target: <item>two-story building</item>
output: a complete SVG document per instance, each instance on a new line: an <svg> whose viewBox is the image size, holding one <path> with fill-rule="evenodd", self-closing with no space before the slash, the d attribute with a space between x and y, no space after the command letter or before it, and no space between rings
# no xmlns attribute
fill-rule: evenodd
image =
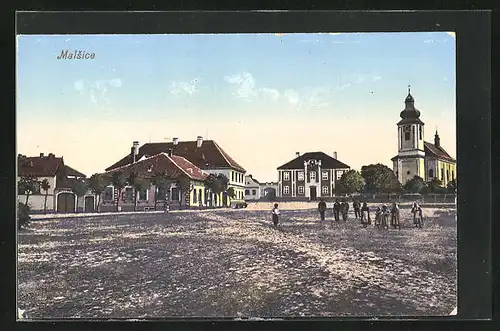
<svg viewBox="0 0 500 331"><path fill-rule="evenodd" d="M29 192L24 191L22 187L18 185L18 201L26 203L27 193L28 193L28 204L33 212L41 212L45 210L49 212L71 213L77 211L93 211L95 207L95 197L89 192L79 199L72 191L73 182L76 180L82 180L86 178L84 174L64 164L63 157L57 157L51 153L46 156L42 153L37 157L28 157L19 153L17 160L17 179L18 183L24 177L30 177L35 181L33 190ZM42 187L42 181L47 180L49 187L45 192Z"/></svg>
<svg viewBox="0 0 500 331"><path fill-rule="evenodd" d="M183 158L197 167L207 174L224 174L229 180L228 187L234 191L234 197L230 197L226 192L221 193L221 198L215 197L217 204L221 204L225 206L230 206L235 203L243 202L245 198L244 193L245 186L244 179L245 169L240 165L213 140L205 140L199 135L195 141L181 141L177 138L173 138L172 142L151 143L147 143L139 147L139 142L134 141L130 153L106 169L107 172L130 164L136 161L140 161L155 155L162 153L169 153L174 156L178 156Z"/></svg>
<svg viewBox="0 0 500 331"><path fill-rule="evenodd" d="M299 200L305 199L310 200L315 200L321 197L331 197L335 196L335 192L336 182L341 179L342 174L351 168L347 165L337 160L335 151L333 157L323 152L308 152L301 155L297 152L295 158L288 162L277 168L278 172L278 187L277 196L282 199Z"/></svg>

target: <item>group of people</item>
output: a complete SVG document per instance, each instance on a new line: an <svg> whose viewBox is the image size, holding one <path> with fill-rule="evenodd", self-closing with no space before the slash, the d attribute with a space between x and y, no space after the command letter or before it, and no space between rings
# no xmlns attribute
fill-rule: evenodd
<svg viewBox="0 0 500 331"><path fill-rule="evenodd" d="M393 203L391 208L388 208L385 204L376 208L375 213L374 225L379 228L388 229L390 225L393 229L401 229L399 207L397 203ZM370 210L366 202L360 203L357 199L353 199L353 204L354 214L356 219L360 219L361 224L364 228L372 224ZM348 212L350 207L347 201L340 202L337 198L333 205L333 210L334 220L338 222L341 217L343 221L346 222L348 218ZM413 220L414 224L417 228L421 228L423 219L422 208L415 202L412 206L411 212L413 215ZM272 209L272 219L274 227L279 226L279 217L280 213L277 202ZM327 204L322 198L318 204L318 210L320 214L321 221L325 221L325 215L327 208Z"/></svg>

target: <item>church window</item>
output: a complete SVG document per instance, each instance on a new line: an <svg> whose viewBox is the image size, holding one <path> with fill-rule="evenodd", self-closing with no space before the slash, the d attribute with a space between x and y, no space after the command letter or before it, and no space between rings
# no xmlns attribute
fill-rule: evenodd
<svg viewBox="0 0 500 331"><path fill-rule="evenodd" d="M450 175L449 170L446 170L446 171L447 177L446 175L448 182L450 179Z"/></svg>
<svg viewBox="0 0 500 331"><path fill-rule="evenodd" d="M454 172L452 169L452 180L455 180Z"/></svg>
<svg viewBox="0 0 500 331"><path fill-rule="evenodd" d="M441 178L443 181L444 177L444 168L441 168Z"/></svg>
<svg viewBox="0 0 500 331"><path fill-rule="evenodd" d="M429 178L433 178L434 176L433 169L429 169Z"/></svg>
<svg viewBox="0 0 500 331"><path fill-rule="evenodd" d="M419 126L419 139L422 140L422 128L423 127Z"/></svg>
<svg viewBox="0 0 500 331"><path fill-rule="evenodd" d="M410 137L411 128L410 126L406 126L404 127L404 131L405 141L411 140L410 139L411 135Z"/></svg>
<svg viewBox="0 0 500 331"><path fill-rule="evenodd" d="M407 175L410 175L410 171L407 171Z"/></svg>

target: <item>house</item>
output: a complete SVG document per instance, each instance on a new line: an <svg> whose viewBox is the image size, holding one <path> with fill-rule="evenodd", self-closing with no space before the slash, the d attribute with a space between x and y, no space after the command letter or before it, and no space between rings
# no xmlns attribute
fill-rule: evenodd
<svg viewBox="0 0 500 331"><path fill-rule="evenodd" d="M236 203L243 202L245 198L244 193L245 188L244 177L246 170L240 165L214 141L210 140L203 141L203 137L199 136L195 141L181 141L177 138L173 138L172 142L151 143L147 143L139 147L139 142L133 142L130 153L125 156L114 164L105 169L107 172L130 164L134 162L143 160L155 155L162 153L170 154L174 156L178 156L183 158L197 167L207 174L223 174L229 179L228 188L232 188L234 192L234 197L230 197L225 191L223 194L223 202L225 206L230 206Z"/></svg>
<svg viewBox="0 0 500 331"><path fill-rule="evenodd" d="M260 184L259 181L252 177L252 175L246 175L245 178L245 200L260 200L261 196Z"/></svg>
<svg viewBox="0 0 500 331"><path fill-rule="evenodd" d="M415 101L408 87L408 94L405 100L405 108L400 114L401 120L397 123L398 129L398 155L392 158L393 164L393 170L399 180L403 185L415 176L419 176L426 181L437 179L441 181L442 186L446 187L450 181L455 180L457 175L456 160L449 155L441 144L439 135L437 129L434 138L434 144L424 141L425 137L424 123L420 118L421 112L415 108Z"/></svg>
<svg viewBox="0 0 500 331"><path fill-rule="evenodd" d="M67 213L78 211L94 211L95 205L95 199L93 194L87 191L83 197L78 197L73 193L72 189L74 181L87 178L84 174L64 164L63 158L50 153L46 156L42 153L37 157L28 157L19 153L17 160L17 177L18 183L22 178L30 176L35 180L34 190L29 193L28 204L33 212L37 212L44 211L44 206L48 212L56 212ZM27 194L19 184L18 186L18 201L26 203ZM42 189L41 184L46 179L51 187L46 192Z"/></svg>
<svg viewBox="0 0 500 331"><path fill-rule="evenodd" d="M264 183L260 183L259 187L260 189L260 195L262 200L273 201L275 200L277 196L278 186L278 182L266 182Z"/></svg>
<svg viewBox="0 0 500 331"><path fill-rule="evenodd" d="M134 191L137 196L137 211L154 209L165 202L172 208L198 208L206 206L222 206L223 199L222 194L215 194L209 191L205 186L204 182L208 175L189 161L182 157L168 153L159 153L152 156L144 157L139 160L124 166L118 167L103 174L111 178L113 173L120 172L127 178L131 173L135 173L139 178L148 179L150 184L156 174L163 172L169 183L166 191L151 184L150 187L137 192L132 186L125 186L118 195L118 189L114 188L112 184L107 186L101 197L100 211L113 211L115 210L118 197L120 197L118 208L123 211L130 211L134 209Z"/></svg>
<svg viewBox="0 0 500 331"><path fill-rule="evenodd" d="M335 151L332 157L323 152L308 152L301 155L297 152L295 158L288 162L277 168L278 172L278 186L277 197L284 199L295 199L299 200L304 199L315 200L320 197L331 197L335 196L335 192L336 182L341 178L342 174L351 168L337 159L337 154Z"/></svg>

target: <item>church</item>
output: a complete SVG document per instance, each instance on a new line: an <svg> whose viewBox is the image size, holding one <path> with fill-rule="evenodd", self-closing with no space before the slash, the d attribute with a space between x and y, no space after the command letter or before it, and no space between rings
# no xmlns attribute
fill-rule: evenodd
<svg viewBox="0 0 500 331"><path fill-rule="evenodd" d="M398 155L392 158L393 164L393 169L400 183L404 184L415 176L419 176L426 181L437 179L441 181L442 186L446 187L450 181L455 180L457 175L456 170L456 160L448 154L441 144L440 138L437 129L434 138L434 143L424 141L424 123L420 118L420 111L414 107L415 101L410 92L410 85L408 88L408 94L405 100L405 108L400 114L401 120L397 123L398 131Z"/></svg>

